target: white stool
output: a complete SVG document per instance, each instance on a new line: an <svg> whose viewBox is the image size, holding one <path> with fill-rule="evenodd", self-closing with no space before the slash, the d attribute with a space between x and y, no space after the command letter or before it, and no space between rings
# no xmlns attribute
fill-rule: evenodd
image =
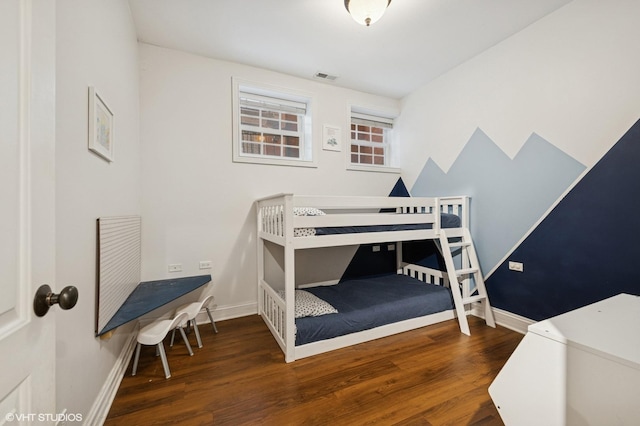
<svg viewBox="0 0 640 426"><path fill-rule="evenodd" d="M199 349L203 347L196 319L197 316L204 306L216 334L218 331L209 308L210 301L213 300L213 296L209 295L203 300L199 302L195 302L184 305L176 309L176 315L184 313L189 317L181 323L177 328L184 332L181 328L190 321L193 325ZM175 329L173 329L170 346L173 345L175 334Z"/></svg>
<svg viewBox="0 0 640 426"><path fill-rule="evenodd" d="M165 374L167 379L171 377L166 355L163 344L163 340L167 335L170 330L174 330L180 324L187 320L187 313L180 313L172 319L157 320L147 325L138 331L137 344L132 372L132 376L136 375L141 345L155 345L157 354L159 354L161 358ZM193 352L188 340L182 328L180 328L181 333L190 355L193 356Z"/></svg>

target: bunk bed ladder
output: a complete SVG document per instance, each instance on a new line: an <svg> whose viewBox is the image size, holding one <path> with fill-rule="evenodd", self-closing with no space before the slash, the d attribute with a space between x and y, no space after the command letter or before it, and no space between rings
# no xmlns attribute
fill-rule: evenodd
<svg viewBox="0 0 640 426"><path fill-rule="evenodd" d="M462 333L470 336L470 331L466 316L466 306L476 302L480 303L487 326L495 327L495 322L489 301L477 256L470 233L468 228L458 228L451 235L447 235L448 230L442 229L439 238L439 247L445 261L447 272L459 322ZM457 265L454 259L454 252L458 260Z"/></svg>

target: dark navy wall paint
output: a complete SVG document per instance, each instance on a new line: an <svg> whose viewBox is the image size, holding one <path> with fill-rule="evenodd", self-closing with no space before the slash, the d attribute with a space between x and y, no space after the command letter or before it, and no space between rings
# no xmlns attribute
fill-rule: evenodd
<svg viewBox="0 0 640 426"><path fill-rule="evenodd" d="M376 244L380 246L380 252L374 252L373 249L374 244L364 244L359 247L343 275L341 281L366 276L395 273L396 269L396 252L388 250L388 244ZM433 241L404 243L403 254L405 261L431 267L438 267L439 261L436 248ZM393 197L411 197L402 179L400 177L388 196Z"/></svg>
<svg viewBox="0 0 640 426"><path fill-rule="evenodd" d="M410 197L409 191L407 189L402 179L403 178L399 178L389 195L391 197Z"/></svg>
<svg viewBox="0 0 640 426"><path fill-rule="evenodd" d="M582 179L513 253L486 281L487 288L492 306L535 320L542 320L586 305L623 292L640 296L640 281L637 267L640 263L640 152L640 121L638 121ZM524 273L508 270L508 260L524 262Z"/></svg>
<svg viewBox="0 0 640 426"><path fill-rule="evenodd" d="M364 276L387 274L395 272L396 266L396 252L387 250L387 244L380 244L380 252L373 252L373 246L376 244L364 244L359 247L343 275L341 281L352 279ZM400 177L388 196L394 197L409 197L410 195L403 181Z"/></svg>

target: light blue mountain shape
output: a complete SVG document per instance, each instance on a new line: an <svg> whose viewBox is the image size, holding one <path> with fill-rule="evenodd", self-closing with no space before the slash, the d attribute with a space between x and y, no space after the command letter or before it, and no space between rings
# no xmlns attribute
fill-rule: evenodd
<svg viewBox="0 0 640 426"><path fill-rule="evenodd" d="M493 269L581 174L586 167L536 134L531 135L512 161L482 130L477 128L448 172L444 172L430 157L411 190L412 196L430 196L467 195L471 196L471 230L482 269L485 274Z"/></svg>

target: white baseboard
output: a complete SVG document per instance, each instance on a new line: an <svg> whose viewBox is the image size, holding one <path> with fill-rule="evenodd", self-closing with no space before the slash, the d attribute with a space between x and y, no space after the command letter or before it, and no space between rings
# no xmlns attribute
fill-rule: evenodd
<svg viewBox="0 0 640 426"><path fill-rule="evenodd" d="M257 306L257 302L255 302L237 305L217 306L211 310L211 312L215 322L230 319L238 318L246 316L255 315L258 313ZM205 311L199 313L196 319L198 324L204 323L208 323L209 319Z"/></svg>
<svg viewBox="0 0 640 426"><path fill-rule="evenodd" d="M112 404L128 366L135 347L137 334L134 330L130 335L116 361L93 405L86 417L83 424L93 426L103 425L107 417Z"/></svg>
<svg viewBox="0 0 640 426"><path fill-rule="evenodd" d="M510 312L495 308L492 309L496 323L501 326L525 335L528 329L528 326L536 322L534 321ZM484 315L479 304L474 304L470 314L484 319Z"/></svg>
<svg viewBox="0 0 640 426"><path fill-rule="evenodd" d="M237 305L230 305L224 306L212 305L211 312L215 322L219 321L253 315L257 315L257 302L255 302ZM172 318L173 311L164 314L158 317L152 317L146 316L139 320L140 328L156 320ZM205 323L209 323L209 318L204 310L196 317L197 324Z"/></svg>

